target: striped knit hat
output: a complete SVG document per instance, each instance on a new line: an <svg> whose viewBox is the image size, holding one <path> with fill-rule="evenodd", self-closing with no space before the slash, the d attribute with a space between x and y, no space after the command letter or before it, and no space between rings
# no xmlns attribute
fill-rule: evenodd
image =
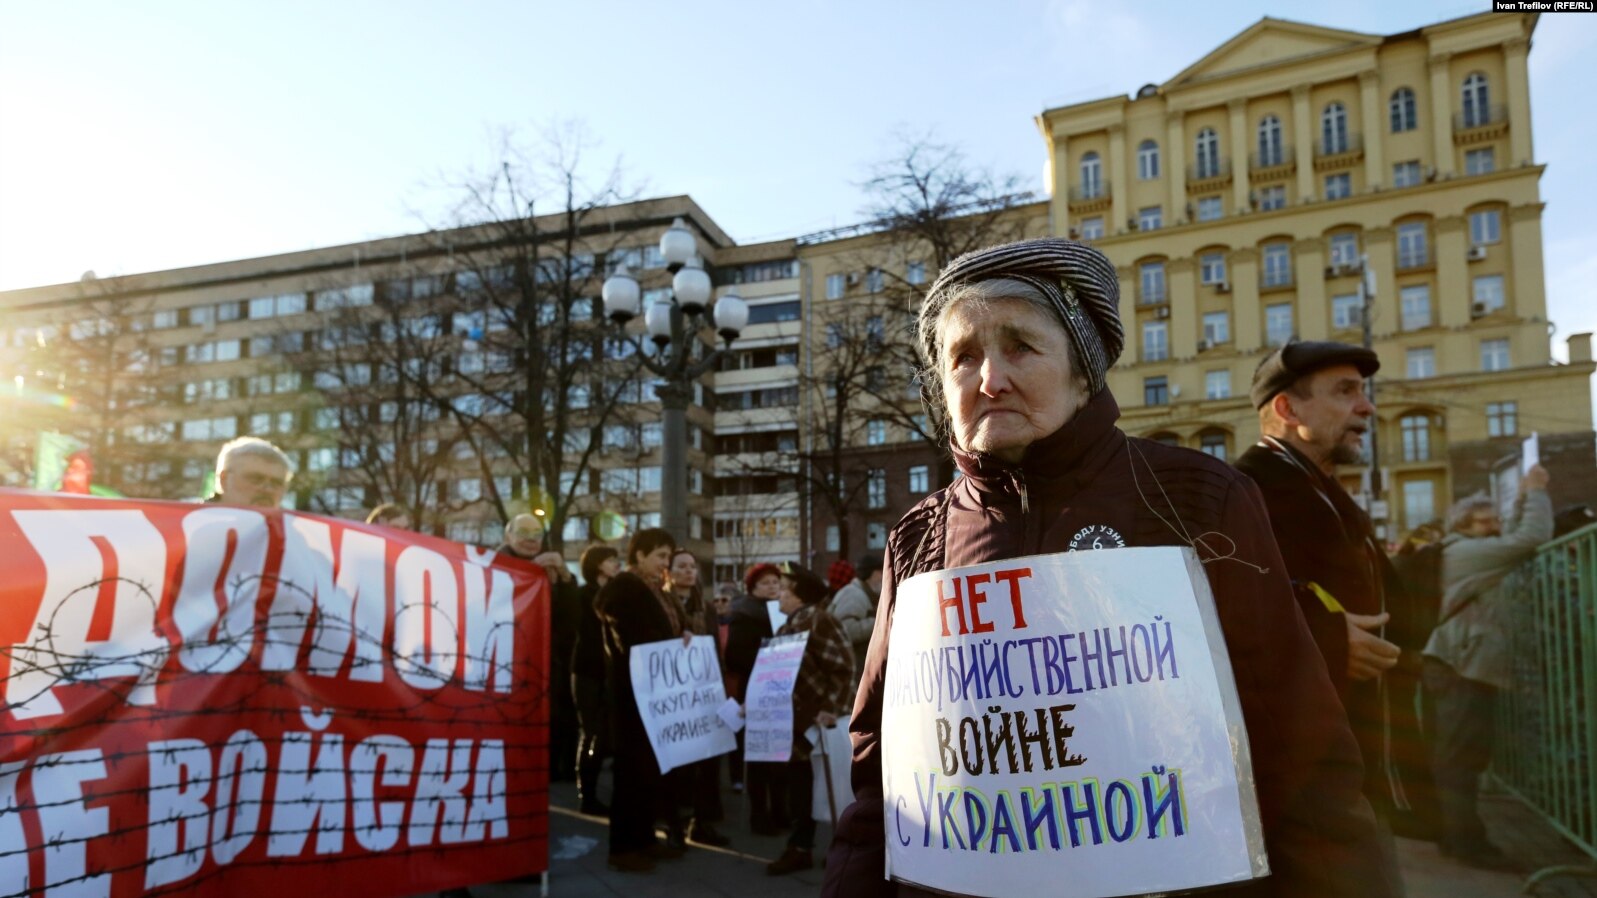
<svg viewBox="0 0 1597 898"><path fill-rule="evenodd" d="M1040 238L990 247L962 255L943 269L924 299L918 321L919 348L926 371L922 373L923 395L930 405L941 405L940 386L935 370L938 353L937 323L957 286L995 279L1017 280L1033 287L1050 300L1079 357L1092 395L1103 389L1107 370L1113 365L1124 347L1124 330L1118 314L1119 284L1114 265L1099 251L1081 243L1062 238Z"/></svg>

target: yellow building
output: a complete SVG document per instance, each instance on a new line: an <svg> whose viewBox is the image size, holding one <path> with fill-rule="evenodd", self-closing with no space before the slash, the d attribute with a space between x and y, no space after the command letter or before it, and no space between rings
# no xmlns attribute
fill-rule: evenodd
<svg viewBox="0 0 1597 898"><path fill-rule="evenodd" d="M1048 148L1053 231L1094 242L1116 263L1128 347L1109 378L1131 431L1232 458L1258 437L1257 415L1246 397L1254 368L1271 347L1291 338L1361 341L1360 273L1368 266L1373 344L1384 364L1378 383L1380 462L1388 477L1389 519L1397 534L1442 513L1453 495L1483 487L1489 466L1534 430L1589 481L1592 462L1589 335L1571 337L1568 365L1551 361L1544 283L1538 164L1532 147L1527 58L1536 17L1481 14L1387 37L1264 18L1162 84L1145 86L1133 97L1115 97L1047 110L1036 119Z"/></svg>

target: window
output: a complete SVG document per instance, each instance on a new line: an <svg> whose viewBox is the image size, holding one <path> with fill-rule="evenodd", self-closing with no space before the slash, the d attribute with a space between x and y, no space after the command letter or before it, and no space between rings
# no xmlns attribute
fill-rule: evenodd
<svg viewBox="0 0 1597 898"><path fill-rule="evenodd" d="M1357 294L1343 294L1332 297L1331 304L1333 328L1339 330L1353 329L1362 327L1362 305Z"/></svg>
<svg viewBox="0 0 1597 898"><path fill-rule="evenodd" d="M909 468L908 473L908 489L911 494L919 495L929 492L929 465L917 465Z"/></svg>
<svg viewBox="0 0 1597 898"><path fill-rule="evenodd" d="M1405 331L1419 330L1431 326L1432 320L1429 285L1422 284L1402 287L1400 291L1401 329Z"/></svg>
<svg viewBox="0 0 1597 898"><path fill-rule="evenodd" d="M1462 119L1464 128L1472 128L1489 124L1489 94L1487 80L1483 73L1475 72L1465 78L1462 88Z"/></svg>
<svg viewBox="0 0 1597 898"><path fill-rule="evenodd" d="M1217 133L1211 128L1204 128L1198 132L1194 144L1195 175L1198 179L1217 177L1220 173Z"/></svg>
<svg viewBox="0 0 1597 898"><path fill-rule="evenodd" d="M1166 293L1165 266L1163 262L1147 262L1140 265L1141 302L1145 304L1162 303L1166 301Z"/></svg>
<svg viewBox="0 0 1597 898"><path fill-rule="evenodd" d="M1331 235L1329 241L1331 265L1345 268L1356 267L1359 263L1358 238L1356 232L1342 232Z"/></svg>
<svg viewBox="0 0 1597 898"><path fill-rule="evenodd" d="M1400 426L1402 442L1402 459L1406 462L1430 461L1430 420L1428 415L1409 415L1400 418Z"/></svg>
<svg viewBox="0 0 1597 898"><path fill-rule="evenodd" d="M1488 314L1503 309L1506 304L1505 300L1503 275L1490 275L1473 278L1473 306L1472 311L1476 314Z"/></svg>
<svg viewBox="0 0 1597 898"><path fill-rule="evenodd" d="M798 321L801 316L801 303L797 300L783 302L765 303L750 306L748 324L773 323L777 322Z"/></svg>
<svg viewBox="0 0 1597 898"><path fill-rule="evenodd" d="M1414 91L1404 86L1393 93L1389 102L1390 129L1392 133L1399 133L1416 129L1417 124L1416 100Z"/></svg>
<svg viewBox="0 0 1597 898"><path fill-rule="evenodd" d="M1217 284L1226 281L1226 268L1225 257L1222 252L1205 253L1199 257L1201 283L1207 285Z"/></svg>
<svg viewBox="0 0 1597 898"><path fill-rule="evenodd" d="M1427 227L1424 222L1409 222L1399 225L1397 229L1398 245L1398 269L1404 269L1425 266L1428 261L1428 240Z"/></svg>
<svg viewBox="0 0 1597 898"><path fill-rule="evenodd" d="M1435 519L1436 515L1435 508L1434 483L1428 479L1404 481L1402 488L1404 507L1404 524L1411 528Z"/></svg>
<svg viewBox="0 0 1597 898"><path fill-rule="evenodd" d="M1490 173L1495 170L1495 156L1493 147L1485 147L1465 151L1465 175L1481 175Z"/></svg>
<svg viewBox="0 0 1597 898"><path fill-rule="evenodd" d="M1104 234L1103 218L1101 216L1083 219L1080 226L1080 240L1092 240L1101 239Z"/></svg>
<svg viewBox="0 0 1597 898"><path fill-rule="evenodd" d="M888 530L887 524L879 522L868 522L866 526L866 548L873 550L885 550Z"/></svg>
<svg viewBox="0 0 1597 898"><path fill-rule="evenodd" d="M825 531L825 538L826 550L830 552L840 552L840 528L836 525L828 525Z"/></svg>
<svg viewBox="0 0 1597 898"><path fill-rule="evenodd" d="M1275 185L1262 188L1257 193L1259 211L1268 211L1281 209L1285 207L1285 187L1281 185Z"/></svg>
<svg viewBox="0 0 1597 898"><path fill-rule="evenodd" d="M194 326L213 324L215 319L213 305L189 307L187 318L189 325Z"/></svg>
<svg viewBox="0 0 1597 898"><path fill-rule="evenodd" d="M1409 379L1421 379L1433 377L1436 373L1434 349L1429 347L1411 348L1406 351L1406 374Z"/></svg>
<svg viewBox="0 0 1597 898"><path fill-rule="evenodd" d="M1096 152L1087 152L1080 161L1081 196L1086 199L1102 197L1102 174L1100 158Z"/></svg>
<svg viewBox="0 0 1597 898"><path fill-rule="evenodd" d="M455 494L460 501L467 502L479 501L482 496L482 482L480 478L463 478L456 481L455 486Z"/></svg>
<svg viewBox="0 0 1597 898"><path fill-rule="evenodd" d="M1168 340L1168 328L1166 323L1161 321L1143 323L1142 334L1143 361L1162 361L1168 359L1169 355Z"/></svg>
<svg viewBox="0 0 1597 898"><path fill-rule="evenodd" d="M1283 345L1291 339L1293 332L1293 310L1290 302L1265 306L1267 343L1272 346L1278 346Z"/></svg>
<svg viewBox="0 0 1597 898"><path fill-rule="evenodd" d="M920 285L926 283L926 270L925 263L921 261L912 261L907 263L905 278L906 282L912 285Z"/></svg>
<svg viewBox="0 0 1597 898"><path fill-rule="evenodd" d="M1211 431L1200 435L1200 451L1210 455L1222 461L1227 460L1227 438L1223 432Z"/></svg>
<svg viewBox="0 0 1597 898"><path fill-rule="evenodd" d="M831 300L840 299L844 294L846 286L846 276L841 273L829 274L826 278L826 299Z"/></svg>
<svg viewBox="0 0 1597 898"><path fill-rule="evenodd" d="M826 340L827 347L834 349L840 347L844 341L844 331L843 326L839 323L834 322L828 324L826 331L827 335Z"/></svg>
<svg viewBox="0 0 1597 898"><path fill-rule="evenodd" d="M1231 372L1226 370L1207 371L1205 377L1205 397L1210 400L1225 399L1231 397Z"/></svg>
<svg viewBox="0 0 1597 898"><path fill-rule="evenodd" d="M1322 154L1330 155L1348 152L1349 145L1345 106L1339 102L1332 102L1322 111L1321 132Z"/></svg>
<svg viewBox="0 0 1597 898"><path fill-rule="evenodd" d="M1140 208L1138 215L1138 229L1144 231L1159 229L1162 225L1162 207L1158 206Z"/></svg>
<svg viewBox="0 0 1597 898"><path fill-rule="evenodd" d="M1262 287L1278 287L1291 285L1292 281L1290 244L1283 242L1276 242L1263 245L1263 256Z"/></svg>
<svg viewBox="0 0 1597 898"><path fill-rule="evenodd" d="M1393 187L1400 187L1415 186L1421 182L1421 176L1420 163L1416 160L1397 162L1393 166Z"/></svg>
<svg viewBox="0 0 1597 898"><path fill-rule="evenodd" d="M885 469L875 468L867 470L867 507L873 509L885 508L887 504L887 479Z"/></svg>
<svg viewBox="0 0 1597 898"><path fill-rule="evenodd" d="M883 274L881 270L877 268L869 268L866 272L865 279L866 291L873 294L881 292L883 288Z"/></svg>
<svg viewBox="0 0 1597 898"><path fill-rule="evenodd" d="M878 418L867 421L866 436L866 443L871 446L884 445L887 441L887 422Z"/></svg>
<svg viewBox="0 0 1597 898"><path fill-rule="evenodd" d="M1488 429L1488 435L1492 437L1513 436L1517 435L1517 401L1487 403L1486 410Z"/></svg>
<svg viewBox="0 0 1597 898"><path fill-rule="evenodd" d="M1206 313L1203 316L1203 339L1212 346L1230 342L1229 327L1229 314L1223 311Z"/></svg>
<svg viewBox="0 0 1597 898"><path fill-rule="evenodd" d="M1351 180L1351 173L1343 172L1325 176L1325 199L1330 200L1343 199L1352 195Z"/></svg>
<svg viewBox="0 0 1597 898"><path fill-rule="evenodd" d="M1481 370L1489 372L1506 370L1510 367L1509 350L1509 342L1506 338L1482 340L1481 345Z"/></svg>
<svg viewBox="0 0 1597 898"><path fill-rule="evenodd" d="M1157 143L1151 140L1145 140L1139 145L1137 153L1138 171L1139 180L1151 180L1159 178L1159 151Z"/></svg>
<svg viewBox="0 0 1597 898"><path fill-rule="evenodd" d="M1498 243L1501 238L1499 209L1488 209L1470 213L1469 217L1471 240L1472 245L1485 245Z"/></svg>
<svg viewBox="0 0 1597 898"><path fill-rule="evenodd" d="M1168 404L1168 382L1165 376L1144 378L1144 404L1151 406Z"/></svg>
<svg viewBox="0 0 1597 898"><path fill-rule="evenodd" d="M1265 168L1281 165L1284 157L1281 138L1281 124L1279 118L1273 115L1267 115L1258 124L1258 148L1257 159L1258 167Z"/></svg>
<svg viewBox="0 0 1597 898"><path fill-rule="evenodd" d="M1207 196L1198 198L1196 209L1196 217L1198 221L1211 221L1221 218L1223 214L1222 199L1218 196Z"/></svg>
<svg viewBox="0 0 1597 898"><path fill-rule="evenodd" d="M163 329L177 326L178 320L178 311L171 309L154 311L151 320L151 326L156 329Z"/></svg>

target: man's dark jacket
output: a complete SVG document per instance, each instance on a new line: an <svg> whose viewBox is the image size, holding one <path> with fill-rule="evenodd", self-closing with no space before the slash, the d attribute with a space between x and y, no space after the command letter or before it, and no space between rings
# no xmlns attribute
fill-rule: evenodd
<svg viewBox="0 0 1597 898"><path fill-rule="evenodd" d="M890 533L881 602L851 725L855 748L853 783L858 800L843 814L826 866L825 896L922 894L882 881L884 848L880 727L896 582L925 571L1065 550L1084 527L1106 527L1131 547L1197 544L1215 600L1244 715L1272 876L1235 888L1227 894L1286 896L1387 896L1401 894L1396 874L1378 848L1374 816L1360 790L1362 774L1358 751L1332 686L1297 608L1257 490L1247 478L1209 455L1128 437L1115 426L1119 410L1108 390L1101 391L1061 430L1031 445L1017 466L954 451L962 477L913 508ZM1068 875L1070 859L1060 856L1060 874Z"/></svg>
<svg viewBox="0 0 1597 898"><path fill-rule="evenodd" d="M1365 764L1367 779L1366 795L1383 802L1390 789L1384 782L1389 764L1383 744L1383 707L1378 679L1354 683L1347 678L1348 638L1345 615L1332 611L1308 585L1312 581L1351 614L1377 615L1388 609L1394 613L1383 637L1416 650L1424 644L1424 636L1404 636L1402 629L1413 616L1403 613L1400 602L1405 595L1398 573L1374 539L1369 519L1337 481L1326 475L1300 451L1281 440L1252 446L1237 460L1237 467L1258 485L1300 609L1346 709ZM1409 651L1417 669L1418 651Z"/></svg>
<svg viewBox="0 0 1597 898"><path fill-rule="evenodd" d="M750 595L741 595L732 603L724 661L725 668L735 682L735 697L740 703L744 700L748 683L762 641L773 636L767 601Z"/></svg>

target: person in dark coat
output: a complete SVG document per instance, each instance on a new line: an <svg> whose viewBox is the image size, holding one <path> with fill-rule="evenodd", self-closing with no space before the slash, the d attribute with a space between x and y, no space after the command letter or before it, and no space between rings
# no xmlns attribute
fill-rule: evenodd
<svg viewBox="0 0 1597 898"><path fill-rule="evenodd" d="M604 759L611 755L611 713L607 683L603 625L596 607L598 593L620 570L619 551L608 546L596 545L585 549L579 562L585 583L578 595L578 617L576 640L572 662L572 691L577 711L580 731L577 762L580 809L585 815L608 816L610 807L598 798L598 785Z"/></svg>
<svg viewBox="0 0 1597 898"><path fill-rule="evenodd" d="M675 545L673 537L664 530L654 528L637 531L627 546L628 568L609 581L598 593L597 604L603 627L615 740L614 775L610 814L609 865L622 872L650 872L656 860L681 858L683 848L656 841L654 826L663 796L661 773L637 706L630 673L630 651L634 646L679 637L684 633L684 612L673 596L662 588L662 579Z"/></svg>
<svg viewBox="0 0 1597 898"><path fill-rule="evenodd" d="M778 568L773 564L763 563L750 566L744 577L747 594L735 600L732 607L725 661L728 677L734 688L732 696L742 704L761 642L774 634L770 609L778 599L780 584ZM749 798L751 830L757 835L775 835L786 829L790 821L786 799L786 772L784 763L742 762L742 735L740 731L739 753L733 768L741 767Z"/></svg>
<svg viewBox="0 0 1597 898"><path fill-rule="evenodd" d="M672 788L674 806L668 818L672 841L690 841L714 847L727 847L732 841L713 825L725 817L719 789L720 756L716 755L670 771L666 776ZM666 577L667 587L682 605L685 612L685 629L695 635L715 637L718 629L717 616L698 581L699 567L696 557L687 549L679 548L672 555ZM680 821L681 807L692 808L692 823L684 830Z"/></svg>
<svg viewBox="0 0 1597 898"><path fill-rule="evenodd" d="M889 533L883 590L852 719L855 803L844 812L829 853L823 896L926 894L883 879L884 845L881 725L897 583L920 573L1036 554L1126 546L1191 546L1205 565L1245 721L1270 875L1226 890L1230 894L1289 896L1390 896L1402 893L1395 869L1379 847L1374 816L1362 792L1359 752L1291 590L1258 490L1245 476L1208 455L1127 436L1115 426L1120 412L1104 378L1122 346L1116 269L1101 253L1083 244L1053 237L997 247L962 256L943 271L923 302L918 329L927 411L948 431L961 478L911 509Z"/></svg>
<svg viewBox="0 0 1597 898"><path fill-rule="evenodd" d="M1297 601L1344 706L1365 766L1364 792L1382 819L1411 809L1410 790L1416 800L1429 793L1422 748L1408 771L1411 789L1405 788L1392 754L1392 720L1388 689L1404 650L1392 639L1410 615L1394 622L1392 611L1401 607L1407 594L1399 575L1375 535L1370 519L1336 479L1337 466L1362 461L1364 436L1374 423L1375 407L1366 394L1365 380L1379 369L1379 358L1370 349L1338 343L1292 341L1265 358L1256 371L1250 396L1259 412L1261 440L1238 458L1237 467L1260 487ZM1417 680L1426 633L1410 639L1409 659L1398 676ZM1421 738L1416 725L1402 733L1405 743ZM1430 812L1404 820L1435 819Z"/></svg>
<svg viewBox="0 0 1597 898"><path fill-rule="evenodd" d="M551 634L549 736L551 781L572 781L576 778L578 735L577 709L570 689L571 667L577 632L579 600L577 580L566 566L563 555L557 551L544 549L545 528L541 520L532 514L518 514L505 529L504 541L499 551L542 567L547 576L551 592L550 630Z"/></svg>

